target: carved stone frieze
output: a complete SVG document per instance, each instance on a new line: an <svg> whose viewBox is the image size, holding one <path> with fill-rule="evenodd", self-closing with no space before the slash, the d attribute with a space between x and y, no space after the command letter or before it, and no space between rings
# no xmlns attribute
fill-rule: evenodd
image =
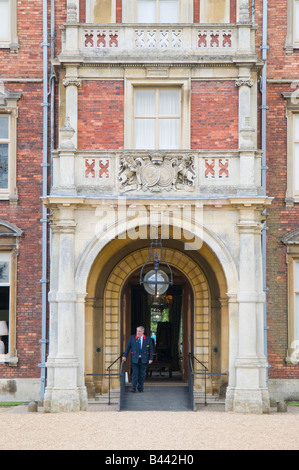
<svg viewBox="0 0 299 470"><path fill-rule="evenodd" d="M194 190L194 180L196 176L194 165L194 159L193 155L189 154L181 156L166 155L159 153L151 153L145 156L134 156L128 153L121 158L118 176L122 192L134 190L139 190L155 192L178 190Z"/></svg>

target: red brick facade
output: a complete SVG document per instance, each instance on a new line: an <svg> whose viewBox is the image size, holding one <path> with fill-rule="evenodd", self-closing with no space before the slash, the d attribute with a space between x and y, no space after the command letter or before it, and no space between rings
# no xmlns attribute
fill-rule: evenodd
<svg viewBox="0 0 299 470"><path fill-rule="evenodd" d="M78 148L85 149L123 149L124 143L124 88L123 81L112 81L82 81L82 85L79 90L78 105L78 119L79 123L78 136Z"/></svg>
<svg viewBox="0 0 299 470"><path fill-rule="evenodd" d="M195 149L199 148L206 149L238 149L238 91L233 81L192 81L191 98L191 148Z"/></svg>
<svg viewBox="0 0 299 470"><path fill-rule="evenodd" d="M4 200L0 201L0 219L13 224L23 231L23 235L19 238L19 248L17 262L17 302L16 309L17 313L16 344L18 362L16 367L11 367L6 364L0 364L0 378L38 378L40 374L39 364L41 355L41 349L39 341L41 337L41 285L42 271L41 267L42 251L42 225L40 221L42 217L42 204L40 199L42 195L42 109L43 95L42 72L42 11L33 0L22 0L17 2L18 31L19 48L17 53L10 52L9 49L0 49L0 80L3 80L5 92L20 93L21 97L18 101L16 174L18 199L16 205Z"/></svg>
<svg viewBox="0 0 299 470"><path fill-rule="evenodd" d="M34 378L39 376L41 325L41 295L42 225L40 221L42 217L42 111L43 92L42 75L42 8L40 3L32 0L18 0L18 27L19 49L16 54L0 47L0 80L4 80L5 90L22 93L18 105L17 136L17 186L18 200L16 205L10 205L8 201L0 201L0 218L15 225L23 231L19 244L18 266L16 347L18 352L18 363L16 367L0 364L0 378ZM286 364L285 360L288 346L288 267L286 261L286 246L281 243L281 238L288 232L298 228L299 214L298 203L291 208L286 206L285 200L287 185L287 135L286 102L281 93L293 91L292 81L298 79L299 65L298 50L287 54L285 47L287 32L287 0L268 0L268 45L267 126L267 195L274 198L268 217L267 256L267 294L269 378L289 379L294 378L299 379L299 366ZM233 80L191 80L191 137L190 148L195 149L238 150L238 89ZM124 80L83 80L78 90L78 149L124 149ZM61 44L60 28L66 20L66 1L56 1L56 55L60 54ZM261 58L262 14L262 0L255 1L256 51ZM200 22L200 0L194 0L193 18L195 23ZM121 0L116 0L116 22L121 24L122 18ZM231 22L236 22L236 0L232 0L230 7ZM85 17L84 1L80 2L80 21L84 23ZM258 140L260 145L260 114L258 114Z"/></svg>

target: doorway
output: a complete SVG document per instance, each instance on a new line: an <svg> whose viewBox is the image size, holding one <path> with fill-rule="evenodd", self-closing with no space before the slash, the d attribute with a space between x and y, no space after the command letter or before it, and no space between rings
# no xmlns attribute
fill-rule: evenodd
<svg viewBox="0 0 299 470"><path fill-rule="evenodd" d="M191 288L185 278L179 273L175 272L174 279L174 285L170 286L165 294L156 299L147 293L143 286L139 286L139 278L132 276L124 287L122 295L122 349L124 350L130 335L135 334L137 326L144 326L146 335L151 336L153 344L153 362L148 368L146 381L150 383L168 384L176 382L186 383L188 379L188 368L187 359L188 353L193 351L193 342L188 341L192 328L193 312L191 300Z"/></svg>

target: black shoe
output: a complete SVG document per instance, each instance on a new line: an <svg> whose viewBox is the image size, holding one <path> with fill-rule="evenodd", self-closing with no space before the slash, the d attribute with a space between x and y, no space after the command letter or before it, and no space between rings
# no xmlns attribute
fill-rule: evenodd
<svg viewBox="0 0 299 470"><path fill-rule="evenodd" d="M138 392L143 392L143 389L138 389Z"/></svg>
<svg viewBox="0 0 299 470"><path fill-rule="evenodd" d="M130 392L135 393L136 393L136 389L132 388L130 391Z"/></svg>

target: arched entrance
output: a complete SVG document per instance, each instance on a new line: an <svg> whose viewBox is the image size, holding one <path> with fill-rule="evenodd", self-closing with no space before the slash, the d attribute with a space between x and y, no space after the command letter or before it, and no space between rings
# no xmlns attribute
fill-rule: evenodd
<svg viewBox="0 0 299 470"><path fill-rule="evenodd" d="M207 248L203 248L202 253L192 252L192 256L183 250L183 244L173 240L167 240L163 249L163 256L174 272L174 284L169 293L174 303L168 310L170 315L167 322L171 332L165 330L161 324L159 333L163 330L165 335L171 336L168 346L171 356L171 368L180 375L180 380L187 381L187 360L188 352L192 352L210 371L215 373L228 372L228 320L227 307L222 290L219 273L219 263ZM139 272L149 256L149 243L144 241L125 243L121 239L116 255L111 259L112 246L107 246L95 263L88 284L88 295L86 301L86 354L85 369L87 374L101 374L123 351L129 336L135 332L136 326L143 323L149 335L151 323L150 299L148 299L143 288L139 286ZM107 379L99 376L89 377L86 384L90 393L100 394L107 392ZM219 391L220 383L219 376L208 382L208 389L210 393ZM202 388L202 380L197 379L195 386L199 392ZM119 388L118 380L114 380L113 387Z"/></svg>

